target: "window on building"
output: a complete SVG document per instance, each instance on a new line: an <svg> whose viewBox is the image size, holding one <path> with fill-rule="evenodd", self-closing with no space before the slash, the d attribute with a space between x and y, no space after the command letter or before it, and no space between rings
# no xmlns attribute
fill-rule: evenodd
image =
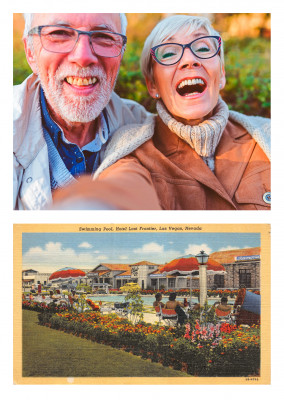
<svg viewBox="0 0 284 400"><path fill-rule="evenodd" d="M218 274L214 275L214 286L218 287L219 288L224 288L224 275L221 275Z"/></svg>
<svg viewBox="0 0 284 400"><path fill-rule="evenodd" d="M174 288L175 286L175 278L169 278L168 283L168 287L170 288Z"/></svg>
<svg viewBox="0 0 284 400"><path fill-rule="evenodd" d="M244 269L240 269L239 272L239 286L243 286L247 288L251 287L251 274L250 270Z"/></svg>
<svg viewBox="0 0 284 400"><path fill-rule="evenodd" d="M151 279L151 285L152 287L156 287L157 283L157 279Z"/></svg>

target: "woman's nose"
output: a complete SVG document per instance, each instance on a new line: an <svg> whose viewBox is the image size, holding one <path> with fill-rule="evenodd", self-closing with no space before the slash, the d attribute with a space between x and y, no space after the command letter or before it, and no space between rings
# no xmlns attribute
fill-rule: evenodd
<svg viewBox="0 0 284 400"><path fill-rule="evenodd" d="M192 52L189 48L185 48L184 51L183 55L179 63L179 67L180 69L185 68L197 68L201 66L201 62L199 60Z"/></svg>
<svg viewBox="0 0 284 400"><path fill-rule="evenodd" d="M72 51L68 55L69 61L77 63L80 67L85 67L93 63L96 63L98 59L91 46L90 40L88 35L84 34L81 34L78 39L76 44Z"/></svg>

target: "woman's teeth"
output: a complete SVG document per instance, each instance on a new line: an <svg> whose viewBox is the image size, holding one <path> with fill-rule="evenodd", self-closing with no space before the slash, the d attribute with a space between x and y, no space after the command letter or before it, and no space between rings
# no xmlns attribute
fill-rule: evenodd
<svg viewBox="0 0 284 400"><path fill-rule="evenodd" d="M204 81L203 80L198 78L199 79L186 79L181 82L178 86L179 89L184 87L186 85L194 85L198 84L205 85Z"/></svg>
<svg viewBox="0 0 284 400"><path fill-rule="evenodd" d="M179 83L176 89L180 96L187 96L194 95L202 93L205 89L206 87L206 83L200 78L195 78L191 79L185 79Z"/></svg>

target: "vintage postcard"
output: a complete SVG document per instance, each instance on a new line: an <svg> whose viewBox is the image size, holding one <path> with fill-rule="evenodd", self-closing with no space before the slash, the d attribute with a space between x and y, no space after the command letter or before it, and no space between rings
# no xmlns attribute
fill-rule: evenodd
<svg viewBox="0 0 284 400"><path fill-rule="evenodd" d="M270 383L270 225L266 224L104 224L15 224L14 229L14 384L95 384L99 385L130 384L162 385L229 384L254 385Z"/></svg>

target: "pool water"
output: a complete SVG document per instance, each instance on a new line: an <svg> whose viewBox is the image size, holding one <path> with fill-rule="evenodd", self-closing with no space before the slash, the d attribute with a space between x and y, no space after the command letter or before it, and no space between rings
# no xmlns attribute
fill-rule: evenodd
<svg viewBox="0 0 284 400"><path fill-rule="evenodd" d="M119 302L120 303L125 302L125 295L89 295L88 298L95 302L99 302L100 301L104 302L113 303ZM142 296L142 299L144 303L144 305L148 306L152 306L154 301L155 301L155 297L149 296ZM209 305L213 305L217 300L218 299L207 299ZM178 297L176 300L181 302L182 303L183 303L184 297ZM162 300L162 302L164 302L168 301L168 296L164 296ZM198 301L196 297L192 297L193 302L197 304ZM232 299L233 300L228 299L228 304L234 304L234 300ZM189 297L187 297L188 302L189 301Z"/></svg>

